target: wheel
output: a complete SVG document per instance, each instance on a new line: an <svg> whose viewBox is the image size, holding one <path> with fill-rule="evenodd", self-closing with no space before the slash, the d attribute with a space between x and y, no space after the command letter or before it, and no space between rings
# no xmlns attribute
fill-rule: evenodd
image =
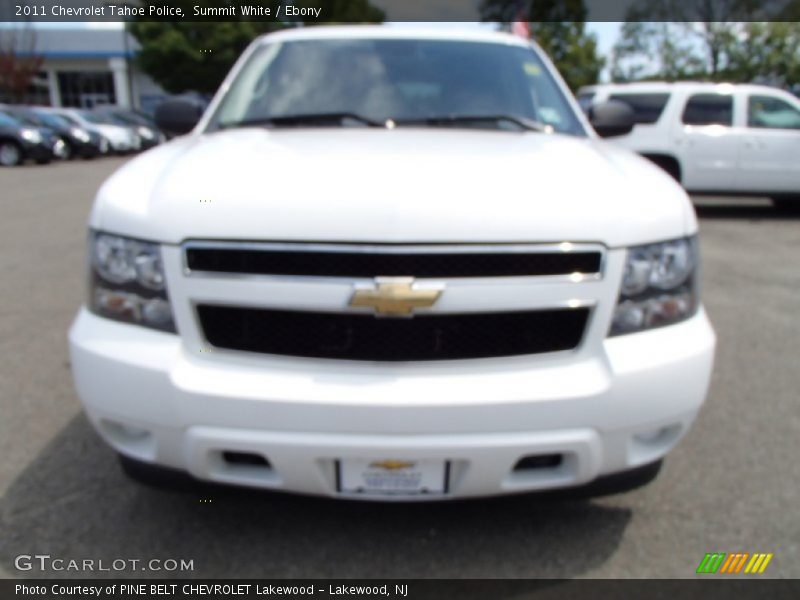
<svg viewBox="0 0 800 600"><path fill-rule="evenodd" d="M23 154L19 145L11 141L0 141L0 165L5 166L15 166L20 164L23 159Z"/></svg>
<svg viewBox="0 0 800 600"><path fill-rule="evenodd" d="M71 160L75 155L75 151L73 147L69 142L65 142L64 145L61 157L64 160Z"/></svg>
<svg viewBox="0 0 800 600"><path fill-rule="evenodd" d="M774 207L779 211L787 213L796 213L800 212L800 195L796 196L791 196L775 197L771 199Z"/></svg>
<svg viewBox="0 0 800 600"><path fill-rule="evenodd" d="M150 487L179 491L196 490L204 484L193 478L186 472L140 461L118 453L121 467L126 476L135 481Z"/></svg>

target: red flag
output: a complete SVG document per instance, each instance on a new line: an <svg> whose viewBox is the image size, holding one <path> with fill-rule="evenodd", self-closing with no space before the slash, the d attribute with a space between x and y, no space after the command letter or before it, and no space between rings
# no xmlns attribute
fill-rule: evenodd
<svg viewBox="0 0 800 600"><path fill-rule="evenodd" d="M523 4L518 12L516 16L516 20L512 23L511 29L511 33L529 40L530 34L530 30L528 21L522 19L527 19L525 7Z"/></svg>

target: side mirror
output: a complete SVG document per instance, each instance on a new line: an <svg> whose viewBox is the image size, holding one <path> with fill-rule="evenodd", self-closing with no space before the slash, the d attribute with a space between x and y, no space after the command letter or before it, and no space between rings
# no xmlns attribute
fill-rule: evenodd
<svg viewBox="0 0 800 600"><path fill-rule="evenodd" d="M182 135L191 131L199 121L204 111L204 107L202 103L188 98L178 97L165 100L156 107L154 116L157 127L169 135Z"/></svg>
<svg viewBox="0 0 800 600"><path fill-rule="evenodd" d="M614 100L608 100L591 106L588 111L589 120L598 135L604 138L624 135L631 132L635 124L633 109L626 103Z"/></svg>

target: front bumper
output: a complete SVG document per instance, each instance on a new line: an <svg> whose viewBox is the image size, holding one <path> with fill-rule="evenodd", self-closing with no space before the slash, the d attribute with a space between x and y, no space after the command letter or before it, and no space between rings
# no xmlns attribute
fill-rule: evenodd
<svg viewBox="0 0 800 600"><path fill-rule="evenodd" d="M603 340L601 354L521 356L512 358L394 364L302 359L187 351L180 337L100 318L82 309L70 331L70 354L77 390L92 423L115 450L138 460L188 471L202 480L337 497L336 464L342 458L445 459L452 466L448 499L577 486L603 476L650 463L664 456L688 429L705 398L712 370L715 336L703 311L679 325ZM515 471L514 466L523 456L560 454L564 461L552 468ZM270 467L229 464L220 458L223 452L247 452L267 457Z"/></svg>
<svg viewBox="0 0 800 600"><path fill-rule="evenodd" d="M139 151L142 145L139 137L115 137L113 138L109 138L109 141L112 151L118 153L127 153Z"/></svg>
<svg viewBox="0 0 800 600"><path fill-rule="evenodd" d="M92 137L87 141L70 136L69 141L74 150L74 155L86 158L90 158L95 157L101 153L100 142L100 137Z"/></svg>
<svg viewBox="0 0 800 600"><path fill-rule="evenodd" d="M54 141L49 140L44 140L40 142L33 143L23 139L22 147L24 156L35 161L44 161L53 159L55 155Z"/></svg>

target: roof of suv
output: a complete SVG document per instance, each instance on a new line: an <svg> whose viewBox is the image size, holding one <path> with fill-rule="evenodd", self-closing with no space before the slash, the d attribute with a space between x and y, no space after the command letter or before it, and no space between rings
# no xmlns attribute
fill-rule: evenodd
<svg viewBox="0 0 800 600"><path fill-rule="evenodd" d="M508 33L478 28L467 28L401 27L382 25L362 25L360 26L327 26L292 28L282 30L260 36L259 41L267 42L315 39L335 39L339 38L356 39L419 39L465 41L525 46L530 44L529 40Z"/></svg>
<svg viewBox="0 0 800 600"><path fill-rule="evenodd" d="M636 92L664 92L672 89L685 90L700 90L729 91L736 89L755 92L760 91L769 91L774 92L783 90L778 88L754 84L728 83L720 82L686 81L678 82L649 81L649 82L615 83L586 86L580 89L578 94L608 90Z"/></svg>

